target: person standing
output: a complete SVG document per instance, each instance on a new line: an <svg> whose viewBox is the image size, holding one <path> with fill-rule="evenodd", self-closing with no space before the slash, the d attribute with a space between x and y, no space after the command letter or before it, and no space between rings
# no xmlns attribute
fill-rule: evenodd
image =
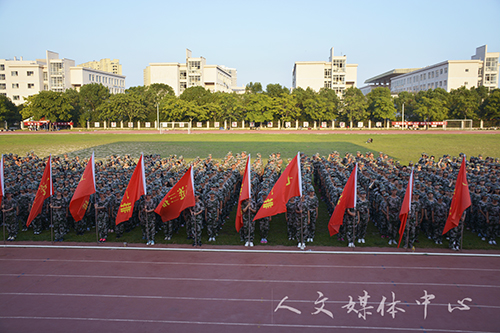
<svg viewBox="0 0 500 333"><path fill-rule="evenodd" d="M155 202L152 198L152 194L148 191L145 197L146 197L142 205L141 213L141 217L144 226L146 239L147 240L146 245L154 245L155 235L156 231L155 229L156 217L154 213L155 207L156 207Z"/></svg>
<svg viewBox="0 0 500 333"><path fill-rule="evenodd" d="M203 220L205 210L205 206L203 202L200 198L199 192L195 192L195 206L188 209L190 211L192 223L191 230L193 241L193 246L202 246L201 237L202 234Z"/></svg>
<svg viewBox="0 0 500 333"><path fill-rule="evenodd" d="M109 201L107 200L105 192L101 191L99 194L99 199L96 203L95 208L97 215L96 227L98 228L99 242L106 242L108 234L108 209Z"/></svg>
<svg viewBox="0 0 500 333"><path fill-rule="evenodd" d="M253 243L255 231L255 221L253 221L256 211L256 206L255 202L252 197L243 201L241 206L242 212L243 226L242 230L243 234L242 236L245 242L245 246L253 247L255 243Z"/></svg>
<svg viewBox="0 0 500 333"><path fill-rule="evenodd" d="M8 241L14 241L17 236L19 225L17 219L17 217L19 210L17 201L13 198L11 190L6 190L6 195L2 202L2 209L4 222L6 226L8 235Z"/></svg>
<svg viewBox="0 0 500 333"><path fill-rule="evenodd" d="M356 235L358 239L358 243L365 243L365 238L368 224L370 217L370 202L366 198L366 193L364 190L360 190L358 200L356 204L358 223L357 228Z"/></svg>
<svg viewBox="0 0 500 333"><path fill-rule="evenodd" d="M209 192L209 197L206 201L205 206L205 219L207 223L207 229L209 238L208 241L215 241L219 227L218 223L219 219L220 209L220 202L218 198L216 198L216 194L213 190Z"/></svg>
<svg viewBox="0 0 500 333"><path fill-rule="evenodd" d="M57 188L56 193L56 197L52 199L50 206L52 210L52 222L54 230L54 238L56 242L61 242L66 232L66 225L65 225L67 218L67 210L65 205L66 201L62 196L61 188Z"/></svg>
<svg viewBox="0 0 500 333"><path fill-rule="evenodd" d="M310 184L308 191L308 196L306 197L307 219L308 217L307 226L307 242L313 242L315 235L315 229L318 212L319 202L318 198L315 194L314 187Z"/></svg>

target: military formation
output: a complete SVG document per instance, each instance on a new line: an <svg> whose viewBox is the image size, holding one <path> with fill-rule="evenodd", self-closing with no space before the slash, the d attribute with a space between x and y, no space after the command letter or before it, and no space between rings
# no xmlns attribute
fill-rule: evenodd
<svg viewBox="0 0 500 333"><path fill-rule="evenodd" d="M142 229L143 239L152 246L160 233L167 242L183 227L195 246L202 246L202 230L206 229L208 242L215 242L221 229L237 205L243 175L248 155L244 152L233 155L230 151L222 160L196 158L188 162L181 156L172 155L166 158L155 155L144 155L147 194L135 203L132 216L128 221L115 225L116 214L137 161L129 156L109 156L96 162L95 167L97 193L92 196L84 218L75 222L68 210L71 199L89 159L71 158L66 155L52 158L52 168L54 195L45 201L41 214L29 225L35 235L54 227L54 241L63 241L66 234L73 229L78 236L97 228L99 242L106 242L109 233L115 233L117 239L138 226ZM358 162L358 196L356 209L347 209L338 237L339 241L346 241L349 247L365 243L368 224L372 222L389 245L397 245L399 238L399 214L412 167L414 166L414 190L403 243L405 247L414 248L420 232L437 244L443 244L442 233L449 209L461 158L446 155L438 160L424 153L417 163L405 167L381 152L377 158L372 152L340 155L337 151L326 156L301 154L302 196L293 198L287 203L286 216L288 239L297 241L299 249L314 242L319 203L318 196L325 202L329 215L321 218L328 219L333 212L351 172ZM500 232L500 165L498 159L477 157L469 158L467 170L472 206L466 210L462 224L490 244L495 245ZM26 156L4 155L4 174L5 194L2 201L3 221L9 241L15 240L20 228L27 232L26 222L48 158L40 158L30 151ZM258 226L261 245L268 242L271 217L252 221L286 165L279 153L272 153L265 164L260 153L254 158L251 167L251 198L242 203L243 226L240 231L240 237L245 246L254 246L255 231ZM154 209L190 166L194 168L196 206L184 210L178 218L164 223ZM450 249L460 248L460 227L449 231Z"/></svg>

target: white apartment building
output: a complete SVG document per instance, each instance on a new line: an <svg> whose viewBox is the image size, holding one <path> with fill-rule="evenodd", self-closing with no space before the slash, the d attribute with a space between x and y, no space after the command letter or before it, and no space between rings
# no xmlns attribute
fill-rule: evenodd
<svg viewBox="0 0 500 333"><path fill-rule="evenodd" d="M148 86L155 83L161 83L166 84L172 87L177 97L187 88L197 86L201 86L213 92L231 92L236 89L237 79L237 73L236 69L218 65L207 65L204 57L193 58L190 50L186 48L186 63L151 63L144 70L144 85Z"/></svg>
<svg viewBox="0 0 500 333"><path fill-rule="evenodd" d="M10 98L14 104L19 105L25 102L29 96L36 94L44 90L50 90L63 93L66 89L73 88L79 89L83 84L94 83L101 83L110 89L111 93L123 92L125 87L125 76L79 67L75 67L75 61L70 59L59 59L59 54L51 51L46 51L46 59L26 60L14 58L13 60L0 59L0 93Z"/></svg>
<svg viewBox="0 0 500 333"><path fill-rule="evenodd" d="M119 62L119 59L114 59L112 60L108 58L107 58L96 61L92 61L77 65L79 66L77 67L84 67L98 70L115 74L122 75L122 66Z"/></svg>
<svg viewBox="0 0 500 333"><path fill-rule="evenodd" d="M292 90L300 87L304 89L308 87L318 92L322 88L324 87L333 89L339 97L342 97L345 90L350 87L356 87L357 81L357 64L346 64L346 56L334 56L334 48L330 48L329 62L319 61L307 61L295 62L293 70L292 81Z"/></svg>
<svg viewBox="0 0 500 333"><path fill-rule="evenodd" d="M403 91L414 92L431 89L441 88L449 92L462 86L468 88L483 86L488 87L490 90L498 87L498 82L499 66L498 61L500 54L499 52L491 53L487 53L487 45L476 48L476 54L469 60L448 60L391 78L390 88L393 95Z"/></svg>

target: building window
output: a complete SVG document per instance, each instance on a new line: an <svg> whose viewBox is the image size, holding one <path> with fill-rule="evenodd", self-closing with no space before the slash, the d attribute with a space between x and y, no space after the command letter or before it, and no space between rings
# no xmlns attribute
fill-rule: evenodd
<svg viewBox="0 0 500 333"><path fill-rule="evenodd" d="M464 85L467 86L468 84L468 82L464 82Z"/></svg>
<svg viewBox="0 0 500 333"><path fill-rule="evenodd" d="M0 64L0 70L4 71L5 69L5 65L4 64Z"/></svg>
<svg viewBox="0 0 500 333"><path fill-rule="evenodd" d="M18 76L18 71L11 71L11 76Z"/></svg>
<svg viewBox="0 0 500 333"><path fill-rule="evenodd" d="M44 81L48 81L48 74L49 73L45 72L43 74L43 79Z"/></svg>
<svg viewBox="0 0 500 333"><path fill-rule="evenodd" d="M5 90L6 88L6 84L4 83L0 83L0 90Z"/></svg>
<svg viewBox="0 0 500 333"><path fill-rule="evenodd" d="M440 81L439 84L440 87L442 87L442 81Z"/></svg>
<svg viewBox="0 0 500 333"><path fill-rule="evenodd" d="M43 90L46 91L48 90L48 84L44 84L44 86Z"/></svg>
<svg viewBox="0 0 500 333"><path fill-rule="evenodd" d="M12 83L12 88L14 89L18 89L19 88L19 84L17 83Z"/></svg>
<svg viewBox="0 0 500 333"><path fill-rule="evenodd" d="M444 73L447 73L448 71L446 67L444 70Z"/></svg>
<svg viewBox="0 0 500 333"><path fill-rule="evenodd" d="M18 101L20 98L20 96L18 95L14 95L13 98L13 100Z"/></svg>
<svg viewBox="0 0 500 333"><path fill-rule="evenodd" d="M469 72L469 69L465 69L465 72Z"/></svg>
<svg viewBox="0 0 500 333"><path fill-rule="evenodd" d="M63 64L60 62L54 62L50 63L50 71L51 75L62 75L63 73Z"/></svg>
<svg viewBox="0 0 500 333"><path fill-rule="evenodd" d="M444 80L443 83L445 87L447 84L447 80Z"/></svg>
<svg viewBox="0 0 500 333"><path fill-rule="evenodd" d="M93 80L92 79L92 75L90 73L89 75L89 81Z"/></svg>
<svg viewBox="0 0 500 333"><path fill-rule="evenodd" d="M28 89L33 89L34 87L34 83L28 83L27 85Z"/></svg>
<svg viewBox="0 0 500 333"><path fill-rule="evenodd" d="M324 87L327 88L331 88L331 82L329 81L324 81Z"/></svg>
<svg viewBox="0 0 500 333"><path fill-rule="evenodd" d="M324 78L331 78L332 73L331 69L325 69L324 72Z"/></svg>
<svg viewBox="0 0 500 333"><path fill-rule="evenodd" d="M0 74L0 80L5 80L5 74Z"/></svg>
<svg viewBox="0 0 500 333"><path fill-rule="evenodd" d="M27 71L27 76L33 76L34 74L34 72L32 71Z"/></svg>
<svg viewBox="0 0 500 333"><path fill-rule="evenodd" d="M443 69L440 69L440 74L443 74Z"/></svg>

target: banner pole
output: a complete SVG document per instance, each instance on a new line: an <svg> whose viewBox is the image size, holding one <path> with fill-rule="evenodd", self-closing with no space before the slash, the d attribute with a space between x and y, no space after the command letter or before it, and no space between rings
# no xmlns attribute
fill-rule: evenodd
<svg viewBox="0 0 500 333"><path fill-rule="evenodd" d="M53 216L52 199L52 195L50 198L50 206L49 204L50 210L50 219L51 235L51 240L52 246L54 242L53 235Z"/></svg>
<svg viewBox="0 0 500 333"><path fill-rule="evenodd" d="M97 201L96 196L97 198L97 193L95 193L94 196L94 204L95 216L95 220L96 238L96 242L99 243L98 228L98 222L97 215L98 217L97 210Z"/></svg>
<svg viewBox="0 0 500 333"><path fill-rule="evenodd" d="M247 225L248 231L248 241L250 247L251 231L250 224L252 223L251 218L251 214L250 209L251 202L249 197L249 203L247 207L248 213L248 227Z"/></svg>
<svg viewBox="0 0 500 333"><path fill-rule="evenodd" d="M3 203L2 206L2 218L3 224L2 222L3 226L3 240L4 246L6 241L5 236L6 229L5 222L5 212L3 212Z"/></svg>

